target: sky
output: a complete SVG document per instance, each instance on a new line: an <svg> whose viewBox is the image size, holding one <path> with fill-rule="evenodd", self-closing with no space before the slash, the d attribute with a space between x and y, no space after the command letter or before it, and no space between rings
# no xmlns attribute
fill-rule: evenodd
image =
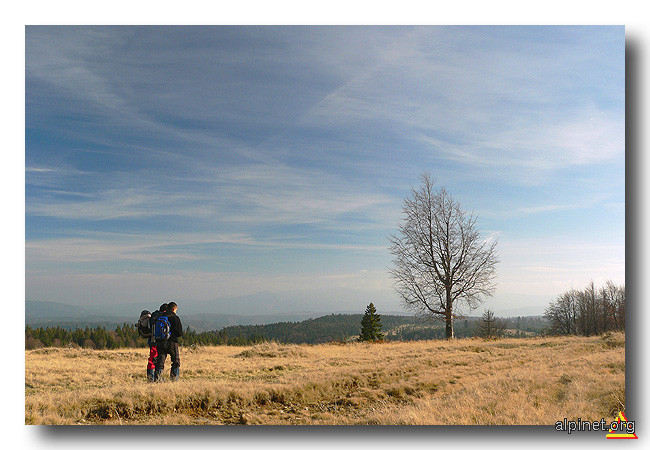
<svg viewBox="0 0 650 450"><path fill-rule="evenodd" d="M428 173L468 211L473 211L484 238L498 238L497 291L485 304L498 313L520 309L541 314L548 303L567 289L625 281L625 31L623 26L531 27L360 26L262 27L65 27L27 26L25 36L25 299L87 305L169 300L200 301L266 292L281 295L305 295L305 309L329 310L317 293L332 292L353 311L363 312L370 298L383 310L398 311L402 308L387 270L391 265L388 237L397 230L403 201L422 173Z"/></svg>

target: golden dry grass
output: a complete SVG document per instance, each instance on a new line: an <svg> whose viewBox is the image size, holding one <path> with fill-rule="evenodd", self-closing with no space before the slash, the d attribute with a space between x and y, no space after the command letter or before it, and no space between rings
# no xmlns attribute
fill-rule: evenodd
<svg viewBox="0 0 650 450"><path fill-rule="evenodd" d="M373 344L284 345L269 343L248 347L203 347L181 350L181 381L147 384L145 377L147 349L104 350L40 349L25 352L25 423L30 424L408 424L552 424L563 418L589 420L611 419L625 405L625 338L622 333L605 337L566 337L489 340L470 339Z"/></svg>

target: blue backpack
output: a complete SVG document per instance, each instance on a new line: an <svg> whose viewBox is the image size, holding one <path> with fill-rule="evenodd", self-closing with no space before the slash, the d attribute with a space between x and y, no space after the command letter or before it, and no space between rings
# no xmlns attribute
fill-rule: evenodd
<svg viewBox="0 0 650 450"><path fill-rule="evenodd" d="M159 315L156 319L154 326L154 331L153 335L156 342L165 342L170 338L171 334L171 330L170 323L167 316L163 315Z"/></svg>

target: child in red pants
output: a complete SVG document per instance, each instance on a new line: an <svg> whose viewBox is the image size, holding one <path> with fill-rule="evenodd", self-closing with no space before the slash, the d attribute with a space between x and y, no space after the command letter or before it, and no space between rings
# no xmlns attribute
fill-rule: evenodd
<svg viewBox="0 0 650 450"><path fill-rule="evenodd" d="M147 365L147 377L150 382L154 382L155 365L155 361L158 356L157 345L156 347L155 342L150 348L150 353Z"/></svg>
<svg viewBox="0 0 650 450"><path fill-rule="evenodd" d="M147 365L147 377L148 381L152 382L157 381L155 375L155 363L159 353L158 348L153 335L153 330L155 322L158 316L166 313L167 304L162 304L158 310L151 314L150 323L151 334L148 339L148 344L150 348L150 353Z"/></svg>

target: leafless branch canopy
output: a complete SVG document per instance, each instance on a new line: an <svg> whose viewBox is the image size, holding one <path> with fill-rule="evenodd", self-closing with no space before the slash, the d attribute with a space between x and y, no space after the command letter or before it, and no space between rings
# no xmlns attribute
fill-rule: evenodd
<svg viewBox="0 0 650 450"><path fill-rule="evenodd" d="M483 239L476 228L476 218L462 210L460 205L442 188L435 190L429 175L421 175L421 186L412 189L412 196L405 200L403 209L404 217L398 226L399 234L390 236L390 251L394 258L390 273L395 281L395 288L407 308L424 315L449 319L455 302L459 299L473 309L481 303L482 297L492 295L495 289L496 265L499 261L496 252L497 239Z"/></svg>

